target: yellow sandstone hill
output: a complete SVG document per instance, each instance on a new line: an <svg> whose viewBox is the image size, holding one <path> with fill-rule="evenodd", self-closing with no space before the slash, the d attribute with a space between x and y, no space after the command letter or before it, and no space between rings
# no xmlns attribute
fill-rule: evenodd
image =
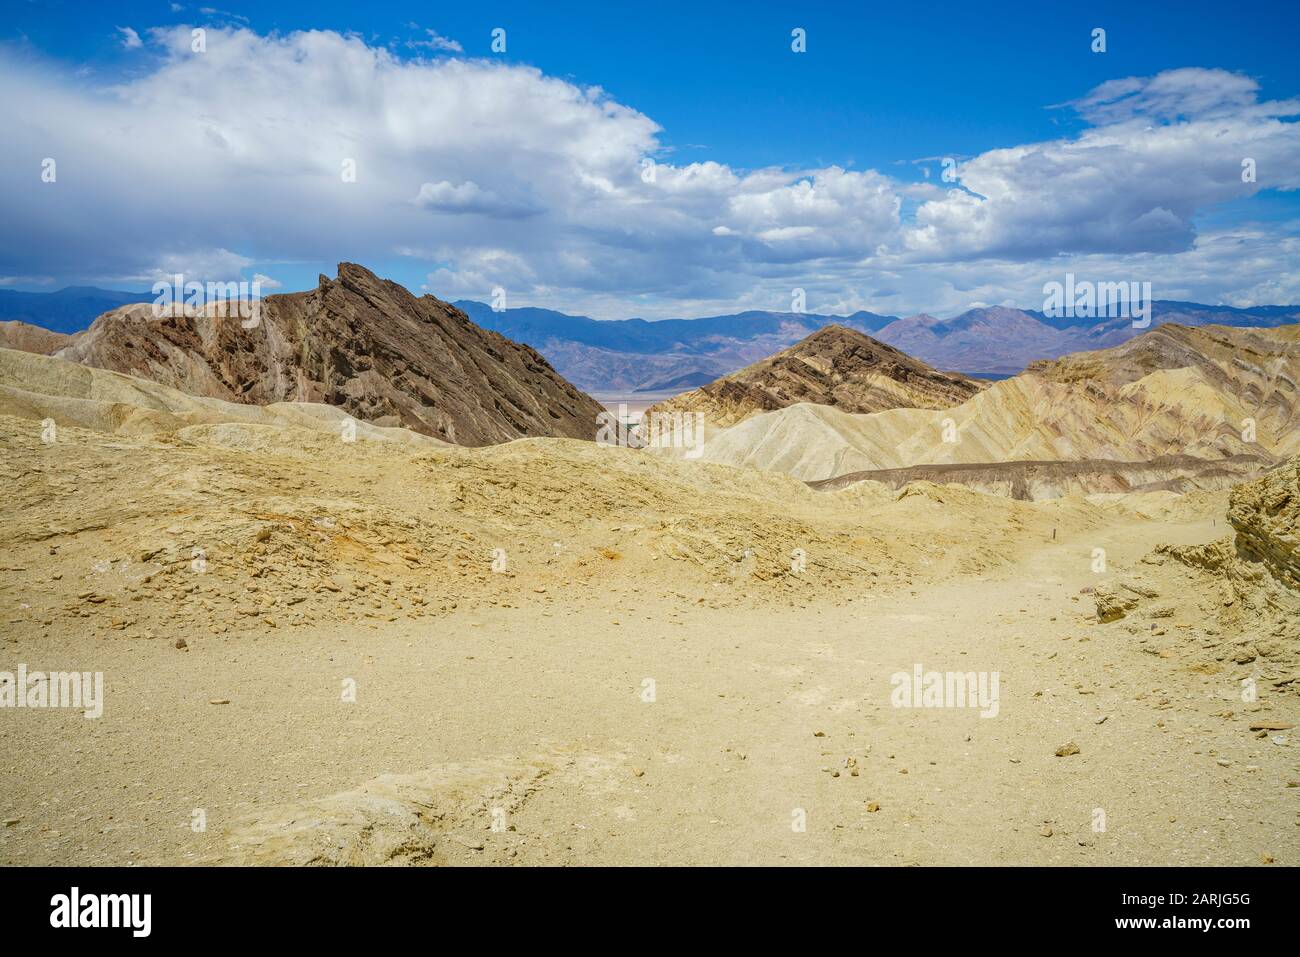
<svg viewBox="0 0 1300 957"><path fill-rule="evenodd" d="M1164 456L1190 455L1213 461L1248 455L1267 463L1300 451L1296 381L1300 378L1300 326L1254 329L1164 326L1119 348L1037 364L1024 374L997 383L954 408L943 410L896 409L868 415L853 415L828 406L804 404L756 416L708 436L702 460L783 472L808 481L922 465L1103 460L1145 462Z"/></svg>

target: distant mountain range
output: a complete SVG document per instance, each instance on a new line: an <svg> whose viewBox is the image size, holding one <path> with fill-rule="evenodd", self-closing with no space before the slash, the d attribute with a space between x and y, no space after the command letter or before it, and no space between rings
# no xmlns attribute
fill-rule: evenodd
<svg viewBox="0 0 1300 957"><path fill-rule="evenodd" d="M997 377L1018 373L1033 361L1122 344L1143 332L1125 318L1049 317L1041 312L997 306L972 308L953 318L941 319L924 314L900 318L861 311L845 316L805 313L754 311L692 319L603 321L531 306L497 312L483 302L463 300L453 303L480 326L535 348L568 380L584 391L609 393L678 392L699 387L785 349L827 325L836 324L860 331L942 370ZM45 294L0 290L0 320L17 320L69 334L84 329L100 314L130 302L149 301L151 296L82 286ZM1152 306L1151 327L1165 324L1273 327L1300 322L1300 305L1237 308L1176 301L1156 301Z"/></svg>
<svg viewBox="0 0 1300 957"><path fill-rule="evenodd" d="M978 307L946 320L923 314L902 318L861 311L848 316L753 311L699 319L650 322L641 319L602 321L532 307L495 312L484 303L458 300L457 305L479 325L533 346L553 363L558 371L580 388L591 392L684 390L695 388L781 351L827 325L836 324L863 332L939 369L1000 378L1020 372L1033 361L1119 345L1145 332L1126 318L1049 317L1040 312L1003 307ZM1158 300L1151 305L1151 328L1167 323L1194 326L1213 324L1243 327L1274 327L1300 322L1300 305L1240 308Z"/></svg>
<svg viewBox="0 0 1300 957"><path fill-rule="evenodd" d="M832 322L870 334L895 319L863 311L846 316L754 311L695 319L673 319L650 322L642 319L601 321L539 308L518 308L498 312L482 302L466 300L454 302L476 323L517 341L531 343L569 379L587 391L680 391L693 388L779 352Z"/></svg>
<svg viewBox="0 0 1300 957"><path fill-rule="evenodd" d="M146 293L132 293L86 286L72 286L48 293L34 293L0 289L0 320L16 320L57 332L69 334L85 330L98 315L127 304L152 301L153 296Z"/></svg>

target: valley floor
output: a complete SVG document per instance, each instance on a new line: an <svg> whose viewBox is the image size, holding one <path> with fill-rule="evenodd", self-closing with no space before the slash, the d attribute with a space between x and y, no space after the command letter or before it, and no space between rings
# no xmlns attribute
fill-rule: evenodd
<svg viewBox="0 0 1300 957"><path fill-rule="evenodd" d="M630 584L561 592L548 610L467 604L435 620L312 625L253 637L203 636L181 653L172 638L88 640L74 620L5 641L5 661L103 670L107 681L104 717L90 722L74 711L14 710L0 724L0 864L246 863L1072 865L1297 864L1300 856L1295 732L1256 736L1251 723L1295 720L1296 696L1261 684L1260 701L1243 705L1236 671L1198 664L1134 629L1095 621L1090 550L1104 546L1115 569L1136 568L1157 542L1206 542L1225 533L1222 520L1196 519L1112 524L1038 544L1015 563L970 576L865 591L846 603L713 608ZM976 709L892 707L890 675L923 669L1000 673L998 715L982 719ZM1193 603L1151 632L1198 627ZM1167 581L1168 597L1191 585L1185 569ZM355 679L356 703L341 701L345 679ZM191 828L200 808L207 830ZM1070 741L1079 753L1055 756Z"/></svg>

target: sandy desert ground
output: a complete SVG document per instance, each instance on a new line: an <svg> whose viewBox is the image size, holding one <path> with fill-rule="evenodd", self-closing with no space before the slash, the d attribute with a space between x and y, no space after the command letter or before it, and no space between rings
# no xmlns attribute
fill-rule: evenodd
<svg viewBox="0 0 1300 957"><path fill-rule="evenodd" d="M339 438L288 424L156 421L83 408L97 428L61 427L49 443L31 412L1 416L3 669L103 671L104 715L91 721L75 710L14 709L0 727L0 863L743 864L1296 864L1300 857L1295 644L1282 624L1266 635L1233 628L1233 594L1219 575L1154 550L1224 539L1228 492L1161 493L1024 502L923 482L898 491L870 482L818 493L792 478L559 439L525 440L479 449ZM997 716L966 708L897 708L891 704L891 674L925 670L999 673ZM1119 620L1099 622L1099 605L1124 582L1137 583ZM1256 680L1259 700L1243 702L1242 679Z"/></svg>

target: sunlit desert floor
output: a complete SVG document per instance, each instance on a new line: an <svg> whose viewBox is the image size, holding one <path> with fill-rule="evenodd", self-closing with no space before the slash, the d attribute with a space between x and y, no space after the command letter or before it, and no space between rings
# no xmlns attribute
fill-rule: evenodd
<svg viewBox="0 0 1300 957"><path fill-rule="evenodd" d="M768 602L716 608L631 582L550 590L545 610L466 601L436 620L317 623L236 636L193 633L184 652L162 628L154 639L89 638L71 621L34 633L10 632L4 659L105 672L106 708L97 721L73 711L16 710L0 715L0 862L7 864L235 863L1076 865L1081 864L1294 864L1300 860L1296 747L1286 731L1261 736L1248 727L1265 719L1295 719L1295 695L1263 683L1256 703L1243 703L1237 669L1211 664L1177 645L1199 626L1189 571L1141 564L1155 543L1206 542L1224 533L1222 520L1195 516L1154 521L1131 519L1039 542L1003 567L785 606ZM1177 612L1150 625L1098 624L1089 588L1098 581L1087 556L1104 546L1114 569L1141 568ZM976 708L894 708L890 675L925 670L999 672L997 716L982 718ZM355 702L342 701L347 679L355 680Z"/></svg>

